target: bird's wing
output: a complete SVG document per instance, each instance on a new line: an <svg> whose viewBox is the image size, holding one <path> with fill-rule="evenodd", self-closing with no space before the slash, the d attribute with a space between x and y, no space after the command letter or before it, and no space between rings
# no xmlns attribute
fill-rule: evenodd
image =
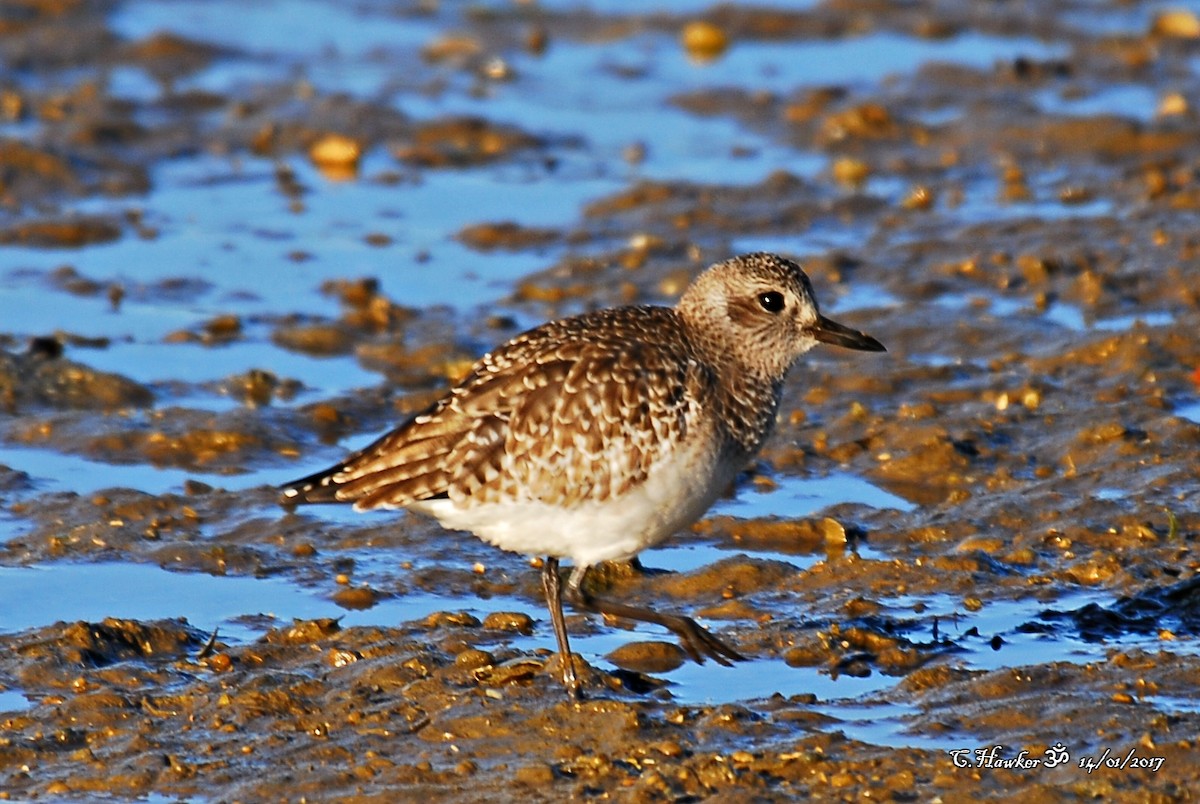
<svg viewBox="0 0 1200 804"><path fill-rule="evenodd" d="M439 497L488 503L504 499L533 500L564 506L617 496L645 478L650 467L675 440L683 437L709 379L694 361L681 360L662 338L629 337L666 327L670 336L670 322L641 321L642 316L662 317L657 308L626 308L621 315L636 315L632 322L603 318L601 314L533 329L480 360L466 379L428 409L330 469L287 485L283 491L286 502L354 501L359 508L400 507Z"/></svg>

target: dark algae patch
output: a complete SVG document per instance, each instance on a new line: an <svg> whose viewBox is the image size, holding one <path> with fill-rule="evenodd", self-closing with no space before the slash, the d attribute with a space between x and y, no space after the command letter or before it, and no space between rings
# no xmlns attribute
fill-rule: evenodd
<svg viewBox="0 0 1200 804"><path fill-rule="evenodd" d="M232 4L24 0L0 4L0 800L433 801L1191 800L1200 785L1196 539L1200 529L1200 207L1196 12L1146 3L844 3L647 9L636 3L328 3ZM704 520L636 563L605 566L595 592L639 606L688 610L749 660L735 668L691 664L665 630L567 611L587 701L566 700L535 566L417 516L279 509L273 486L343 456L431 403L489 349L542 320L614 304L671 304L701 268L733 254L761 249L798 259L826 313L888 345L870 364L832 350L811 354L790 376L775 436Z"/></svg>

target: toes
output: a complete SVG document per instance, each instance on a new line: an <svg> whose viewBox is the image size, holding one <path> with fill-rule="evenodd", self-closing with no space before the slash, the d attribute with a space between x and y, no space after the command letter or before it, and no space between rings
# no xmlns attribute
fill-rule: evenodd
<svg viewBox="0 0 1200 804"><path fill-rule="evenodd" d="M733 662L747 660L740 653L689 618L684 618L677 633L685 650L693 660L702 665L707 657L724 666L732 666Z"/></svg>
<svg viewBox="0 0 1200 804"><path fill-rule="evenodd" d="M705 653L700 650L693 642L691 637L681 635L680 640L681 646L691 659L698 664L705 664Z"/></svg>

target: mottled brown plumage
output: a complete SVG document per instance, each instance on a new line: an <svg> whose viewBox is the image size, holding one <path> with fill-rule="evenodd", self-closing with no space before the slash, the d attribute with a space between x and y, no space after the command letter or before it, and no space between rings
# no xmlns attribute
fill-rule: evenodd
<svg viewBox="0 0 1200 804"><path fill-rule="evenodd" d="M404 507L439 495L464 504L530 500L567 508L588 500L601 502L618 497L645 480L651 466L698 425L703 410L731 412L717 418L744 452L751 452L767 431L774 389L764 386L751 392L763 401L756 422L737 414L740 405L718 381L713 369L693 354L678 313L666 307L625 307L546 324L519 337L483 358L460 384L430 408L328 471L309 479L304 501L354 501L359 508Z"/></svg>
<svg viewBox="0 0 1200 804"><path fill-rule="evenodd" d="M431 514L448 527L467 529L501 548L547 556L545 583L568 686L576 690L558 596L557 559L570 558L575 564L567 589L583 607L660 623L677 632L698 662L706 655L724 663L741 656L690 620L590 598L581 586L586 568L600 561L630 557L697 519L760 447L772 429L786 372L799 356L821 341L864 350L883 350L878 341L821 317L806 276L796 264L770 254L750 254L718 264L693 281L677 307L622 307L547 323L517 337L480 359L467 377L431 407L337 465L284 487L285 502L353 502L358 509L409 508Z"/></svg>

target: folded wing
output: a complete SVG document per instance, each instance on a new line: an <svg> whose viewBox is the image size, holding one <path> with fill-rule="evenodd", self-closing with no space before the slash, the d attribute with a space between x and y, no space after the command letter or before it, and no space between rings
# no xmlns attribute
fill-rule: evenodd
<svg viewBox="0 0 1200 804"><path fill-rule="evenodd" d="M562 507L617 496L641 481L674 440L683 438L703 401L709 380L694 361L680 363L677 350L672 360L662 343L675 335L673 312L662 308L623 308L544 326L521 336L478 361L471 374L434 405L333 467L283 487L284 502L354 502L357 508L397 508L444 497L467 504L531 499ZM631 333L655 332L655 338L629 338Z"/></svg>

